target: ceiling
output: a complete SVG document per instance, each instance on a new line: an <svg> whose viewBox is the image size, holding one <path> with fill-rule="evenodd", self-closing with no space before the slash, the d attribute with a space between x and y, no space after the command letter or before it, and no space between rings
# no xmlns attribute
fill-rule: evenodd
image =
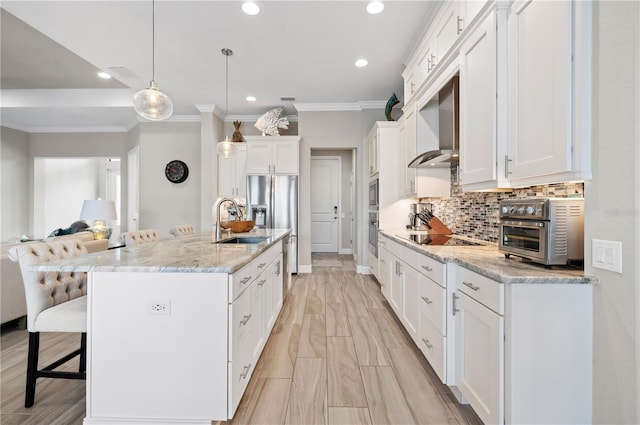
<svg viewBox="0 0 640 425"><path fill-rule="evenodd" d="M283 106L287 115L294 116L300 110L341 110L383 106L395 91L402 99L401 70L439 3L435 1L386 1L384 11L376 16L365 12L366 1L260 1L261 13L255 16L243 14L240 1L179 1L157 0L155 4L155 79L160 89L169 95L175 105L171 121L198 121L201 111L213 111L224 118L250 120L277 106ZM133 93L148 86L152 76L152 1L9 1L1 2L0 124L27 132L84 131L127 131L140 122L132 107ZM228 110L226 105L225 56L220 52L224 47L234 50L228 61ZM114 76L111 80L100 79L95 75L100 69ZM353 62L365 57L370 65L358 69ZM254 103L244 100L249 94L258 98Z"/></svg>

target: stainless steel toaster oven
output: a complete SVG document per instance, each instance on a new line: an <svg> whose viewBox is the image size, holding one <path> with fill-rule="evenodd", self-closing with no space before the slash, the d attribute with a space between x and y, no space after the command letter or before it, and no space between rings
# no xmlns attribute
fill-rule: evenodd
<svg viewBox="0 0 640 425"><path fill-rule="evenodd" d="M534 198L533 199L505 200L500 203L499 242L499 251L505 254L507 258L512 255L527 259L547 266L554 265L565 265L575 263L582 263L584 258L584 198Z"/></svg>

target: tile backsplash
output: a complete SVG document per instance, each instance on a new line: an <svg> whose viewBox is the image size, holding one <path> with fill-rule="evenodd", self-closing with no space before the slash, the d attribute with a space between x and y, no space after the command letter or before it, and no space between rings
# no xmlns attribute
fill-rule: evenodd
<svg viewBox="0 0 640 425"><path fill-rule="evenodd" d="M462 192L459 182L459 169L457 165L452 165L451 198L422 198L421 202L431 203L433 207L433 214L440 218L454 233L481 240L497 243L498 239L499 205L500 201L506 199L522 199L534 197L584 197L584 183L564 183L513 189L513 192Z"/></svg>

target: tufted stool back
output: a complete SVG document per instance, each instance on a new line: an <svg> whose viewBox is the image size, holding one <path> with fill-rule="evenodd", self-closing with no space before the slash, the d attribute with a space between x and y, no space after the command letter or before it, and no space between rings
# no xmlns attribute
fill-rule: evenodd
<svg viewBox="0 0 640 425"><path fill-rule="evenodd" d="M154 242L159 239L158 235L155 229L143 229L145 230L134 231L123 233L119 236L119 242L124 243L127 247L134 246Z"/></svg>
<svg viewBox="0 0 640 425"><path fill-rule="evenodd" d="M194 227L191 225L177 225L179 226L174 226L169 229L169 233L175 237L190 235L194 235L195 231Z"/></svg>
<svg viewBox="0 0 640 425"><path fill-rule="evenodd" d="M41 332L36 323L38 318L43 311L55 306L86 295L87 291L87 278L85 272L52 272L36 271L31 269L32 265L48 262L53 260L73 257L88 254L87 250L82 244L80 240L71 239L59 241L27 244L14 246L8 253L12 261L19 262L25 289L27 309L27 325L29 332ZM69 329L69 331L77 331L77 329Z"/></svg>

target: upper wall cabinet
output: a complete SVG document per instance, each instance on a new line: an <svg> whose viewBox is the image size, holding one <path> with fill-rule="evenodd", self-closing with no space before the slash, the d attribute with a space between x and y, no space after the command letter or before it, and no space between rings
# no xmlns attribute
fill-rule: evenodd
<svg viewBox="0 0 640 425"><path fill-rule="evenodd" d="M503 90L498 91L498 44L497 37L498 29L503 40L501 45L505 46L506 20L507 11L502 9L487 16L472 32L460 47L460 182L466 190L495 188L509 185L505 178L503 165L497 166L498 150L498 105L504 105L506 100L497 98L507 93ZM506 57L502 56L501 70L506 69ZM502 170L502 174L498 173L498 168Z"/></svg>
<svg viewBox="0 0 640 425"><path fill-rule="evenodd" d="M247 154L247 147L245 143L236 143L236 151L234 155L228 158L218 156L218 196L221 197L225 196L230 197L246 197L246 174L245 170Z"/></svg>
<svg viewBox="0 0 640 425"><path fill-rule="evenodd" d="M299 136L245 136L247 147L247 153L246 174L299 174Z"/></svg>
<svg viewBox="0 0 640 425"><path fill-rule="evenodd" d="M526 185L548 183L566 180L591 178L590 167L590 139L589 134L590 94L591 88L588 73L590 68L591 2L555 1L534 0L513 2L508 23L508 150L505 156L506 174L513 185Z"/></svg>
<svg viewBox="0 0 640 425"><path fill-rule="evenodd" d="M590 5L586 2L575 2L534 0L513 2L510 7L501 7L483 18L464 40L459 49L460 73L460 163L460 179L463 190L484 190L528 186L574 180L590 179L590 75Z"/></svg>

